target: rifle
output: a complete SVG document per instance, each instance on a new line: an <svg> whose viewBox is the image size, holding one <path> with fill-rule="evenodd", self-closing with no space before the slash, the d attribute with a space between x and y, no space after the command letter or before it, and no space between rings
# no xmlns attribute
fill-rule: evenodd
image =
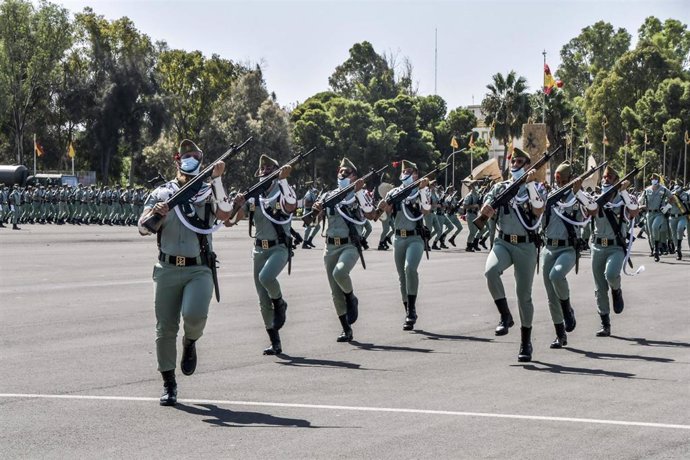
<svg viewBox="0 0 690 460"><path fill-rule="evenodd" d="M188 202L201 188L206 178L211 176L214 167L218 162L223 161L231 155L238 152L254 138L250 137L238 146L233 145L215 161L208 166L197 175L191 179L169 198L165 202L170 210L182 203ZM147 229L153 233L157 233L161 226L163 217L159 214L153 213L147 217L142 221L142 225Z"/></svg>
<svg viewBox="0 0 690 460"><path fill-rule="evenodd" d="M641 167L635 167L631 172L627 174L610 188L609 190L598 197L595 201L598 207L601 208L605 204L617 193L620 186L623 182L628 180L632 178L640 172L644 168L648 165L649 162L647 162Z"/></svg>
<svg viewBox="0 0 690 460"><path fill-rule="evenodd" d="M354 190L356 181L330 195L327 194L322 203L322 209L332 208L343 200L348 194ZM314 211L310 211L302 216L302 219L305 226L311 225L315 218ZM360 178L365 181L373 175L380 175L389 166L387 165L376 171L372 169L369 173Z"/></svg>
<svg viewBox="0 0 690 460"><path fill-rule="evenodd" d="M391 206L397 204L401 202L405 199L413 192L420 182L439 172L441 172L447 168L451 164L449 163L440 165L430 172L424 176L420 178L396 192L391 193L388 197L384 197L386 203Z"/></svg>
<svg viewBox="0 0 690 460"><path fill-rule="evenodd" d="M242 193L245 201L246 201L252 198L256 199L262 194L266 192L270 187L273 181L280 173L281 166L263 178L256 184L250 187L249 189ZM313 148L305 153L298 154L282 166L291 166L297 163L317 149ZM236 215L240 208L235 209L234 206L229 219L232 219Z"/></svg>
<svg viewBox="0 0 690 460"><path fill-rule="evenodd" d="M564 197L572 188L575 182L579 180L583 181L592 175L606 166L608 162L604 162L596 167L593 167L589 170L572 180L567 184L555 191L550 194L549 195L546 201L546 208L547 212L550 208L550 207L554 205Z"/></svg>
<svg viewBox="0 0 690 460"><path fill-rule="evenodd" d="M557 153L563 148L560 146L551 152L545 152L543 157L535 163L525 172L521 178L512 182L507 188L491 201L490 206L495 210L496 210L505 205L515 196L516 196L521 186L527 179L529 172L539 169ZM485 225L489 218L483 214L479 213L478 217L473 220L473 223L481 230Z"/></svg>

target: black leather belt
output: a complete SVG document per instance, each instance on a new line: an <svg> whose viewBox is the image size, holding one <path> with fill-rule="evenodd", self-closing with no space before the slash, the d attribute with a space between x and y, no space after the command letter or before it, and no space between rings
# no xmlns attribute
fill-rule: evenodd
<svg viewBox="0 0 690 460"><path fill-rule="evenodd" d="M345 237L346 238L334 237L335 238L328 237L327 240L327 244L331 244L337 246L343 245L349 243L349 238Z"/></svg>
<svg viewBox="0 0 690 460"><path fill-rule="evenodd" d="M562 247L571 246L568 240L551 239L545 238L545 242L547 246L558 247Z"/></svg>
<svg viewBox="0 0 690 460"><path fill-rule="evenodd" d="M617 242L615 238L594 238L594 243L603 247L614 246L618 246Z"/></svg>
<svg viewBox="0 0 690 460"><path fill-rule="evenodd" d="M189 266L202 265L201 257L189 257L168 255L161 252L159 254L159 261L166 262L173 265L180 266Z"/></svg>
<svg viewBox="0 0 690 460"><path fill-rule="evenodd" d="M515 244L529 242L533 241L529 236L506 234L502 233L504 232L499 232L499 238L512 244Z"/></svg>
<svg viewBox="0 0 690 460"><path fill-rule="evenodd" d="M395 235L402 237L408 237L412 236L419 235L419 232L416 230L412 230L396 229L395 231Z"/></svg>
<svg viewBox="0 0 690 460"><path fill-rule="evenodd" d="M268 240L256 239L255 241L255 245L256 247L260 247L263 249L267 249L272 247L278 244L278 240Z"/></svg>
<svg viewBox="0 0 690 460"><path fill-rule="evenodd" d="M682 214L670 214L669 217L674 218L680 217L684 215Z"/></svg>

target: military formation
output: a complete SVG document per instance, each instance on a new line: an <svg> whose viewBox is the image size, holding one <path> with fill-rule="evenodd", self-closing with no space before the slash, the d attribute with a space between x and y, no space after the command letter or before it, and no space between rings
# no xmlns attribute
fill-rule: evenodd
<svg viewBox="0 0 690 460"><path fill-rule="evenodd" d="M11 187L0 183L0 227L11 222L14 230L21 230L20 224L61 224L87 225L91 224L110 225L135 225L143 210L144 202L149 192L145 187L100 186L79 184L78 186L62 185L30 185L23 187L16 184Z"/></svg>
<svg viewBox="0 0 690 460"><path fill-rule="evenodd" d="M652 173L648 187L636 194L632 187L638 168L623 176L605 163L577 177L567 161L555 168L553 185L539 181L536 174L547 158L534 162L528 153L515 148L510 159L510 180L469 177L463 181L464 197L452 185L444 188L435 179L442 166L422 176L416 164L405 159L394 165L400 185L381 183L381 170L362 175L352 161L343 158L333 176L338 187L329 190L317 182L308 185L301 201L290 182L292 163L284 164L262 154L256 174L257 183L246 191L227 195L221 178L226 164L219 160L202 171L203 151L189 139L183 141L174 157L178 175L149 193L142 188L98 187L0 187L1 211L0 226L12 221L14 228L26 223L137 225L141 235L155 234L159 253L153 276L157 359L164 386L160 405L177 404L176 364L178 330L183 327L181 370L186 376L194 373L197 363L196 344L203 334L213 292L220 299L212 232L247 219L252 250L253 274L261 318L269 341L264 356L283 353L280 331L287 324L289 292L284 292L278 277L290 271L296 250L323 247L324 281L328 282L334 309L341 326L336 342L352 342L360 305L351 274L360 265L366 269L365 253L374 223L382 226L377 251L393 250L393 261L398 277L403 331L413 331L419 318L422 281L419 271L425 255L458 247L461 252L487 252L484 275L498 314L497 336L505 335L519 323L521 338L517 361L531 362L533 351L531 335L535 309L532 298L535 275L540 274L556 336L549 348L564 348L576 326L576 308L571 302L568 278L579 271L581 252L590 251L596 307L602 325L594 334L598 337L611 336L612 312L619 315L625 308L623 275L635 276L629 254L635 239L647 239L654 262L669 254L681 260L690 206L690 190L675 182L665 186L662 176ZM512 265L516 289L517 311L508 304L503 280ZM584 189L584 178L598 173L597 187ZM293 220L301 216L301 227Z"/></svg>

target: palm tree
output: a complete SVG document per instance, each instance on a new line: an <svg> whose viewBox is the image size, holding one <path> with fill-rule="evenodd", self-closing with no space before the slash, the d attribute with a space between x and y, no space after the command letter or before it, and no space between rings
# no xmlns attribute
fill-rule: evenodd
<svg viewBox="0 0 690 460"><path fill-rule="evenodd" d="M510 140L514 137L519 138L521 134L522 125L527 122L531 112L528 93L526 93L527 86L525 77L516 77L515 71L510 71L506 77L499 73L492 76L493 83L487 85L488 92L482 102L482 111L486 114L485 123L489 126L493 125L494 135L503 141L504 149L503 164L505 169Z"/></svg>

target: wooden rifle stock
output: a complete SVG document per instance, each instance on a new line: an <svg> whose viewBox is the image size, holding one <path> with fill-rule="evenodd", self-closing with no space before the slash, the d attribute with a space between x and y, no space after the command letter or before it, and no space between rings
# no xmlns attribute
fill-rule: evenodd
<svg viewBox="0 0 690 460"><path fill-rule="evenodd" d="M599 196L595 201L598 207L601 208L605 204L617 193L620 186L623 182L628 180L632 178L639 173L642 169L646 167L649 162L641 167L634 168L631 172L627 174L610 188L607 192Z"/></svg>
<svg viewBox="0 0 690 460"><path fill-rule="evenodd" d="M531 166L523 175L520 179L516 180L512 183L498 196L494 198L490 204L491 208L496 210L507 203L509 201L518 193L520 187L526 180L529 173L542 167L552 157L562 149L561 145L551 152L545 152L543 157ZM472 222L481 230L485 225L489 218L481 213L481 207L479 214Z"/></svg>
<svg viewBox="0 0 690 460"><path fill-rule="evenodd" d="M233 145L217 159L198 174L191 179L169 198L164 202L168 205L169 211L178 205L186 202L196 194L201 188L205 180L210 177L216 164L226 159L231 155L238 152L254 138L250 137L237 147ZM153 233L157 233L162 223L163 216L156 213L152 213L147 218L142 221L142 226Z"/></svg>
<svg viewBox="0 0 690 460"><path fill-rule="evenodd" d="M546 209L558 202L565 195L571 190L575 182L579 180L583 180L583 181L592 175L606 166L608 162L604 162L596 167L593 167L589 170L572 180L567 184L555 191L549 195L546 201Z"/></svg>

